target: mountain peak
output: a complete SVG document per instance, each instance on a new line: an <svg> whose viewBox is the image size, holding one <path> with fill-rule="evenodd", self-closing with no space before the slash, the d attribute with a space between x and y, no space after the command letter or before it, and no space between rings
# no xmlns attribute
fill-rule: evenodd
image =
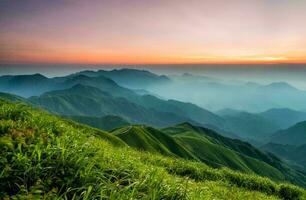
<svg viewBox="0 0 306 200"><path fill-rule="evenodd" d="M274 89L285 89L289 90L290 89L296 90L298 89L294 87L286 82L274 82L268 85L264 86L265 88Z"/></svg>

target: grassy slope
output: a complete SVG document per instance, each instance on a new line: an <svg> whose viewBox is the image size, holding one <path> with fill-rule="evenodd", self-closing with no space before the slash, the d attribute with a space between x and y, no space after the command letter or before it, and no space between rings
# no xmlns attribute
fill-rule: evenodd
<svg viewBox="0 0 306 200"><path fill-rule="evenodd" d="M306 177L305 173L293 169L285 163L273 155L268 153L265 153L257 149L245 142L238 140L224 137L209 129L193 126L187 122L176 126L163 129L164 132L174 136L180 141L182 145L186 144L188 150L198 157L204 162L213 166L220 165L248 172L252 172L278 180L282 180L284 178L296 184L305 186L306 181Z"/></svg>
<svg viewBox="0 0 306 200"><path fill-rule="evenodd" d="M269 143L261 147L261 149L272 153L280 157L281 158L285 159L297 167L300 168L305 171L306 169L306 156L305 158L306 152L306 144L299 146L289 145L277 144L273 143Z"/></svg>
<svg viewBox="0 0 306 200"><path fill-rule="evenodd" d="M160 155L136 151L126 147L121 140L105 132L56 117L21 104L13 104L0 100L0 107L0 146L1 150L0 169L0 198L6 197L27 198L45 198L92 199L96 198L107 199L232 199L298 199L305 198L305 191L294 186L283 184L277 184L267 179L235 172L225 169L212 169L201 163L166 157Z"/></svg>
<svg viewBox="0 0 306 200"><path fill-rule="evenodd" d="M140 126L130 126L116 129L111 132L124 141L130 146L142 150L151 152L160 153L170 156L177 156L188 159L197 159L192 154L187 151L184 147L179 144L171 137L156 129L149 127L138 125Z"/></svg>
<svg viewBox="0 0 306 200"><path fill-rule="evenodd" d="M130 124L127 120L121 117L113 115L109 115L101 117L82 116L65 116L63 117L71 119L80 123L83 123L91 126L97 128L104 130L109 130L107 131L120 127L125 126Z"/></svg>
<svg viewBox="0 0 306 200"><path fill-rule="evenodd" d="M245 155L243 151L240 153L229 148L226 145L222 144L222 140L218 138L213 139L208 136L201 136L200 133L195 130L190 130L190 128L197 128L186 123L181 125L164 129L165 133L153 128L142 126L130 126L117 129L111 132L123 140L130 146L142 150L153 152L158 152L167 155L177 156L188 159L193 159L201 161L214 167L228 167L232 169L250 173L254 173L273 178L277 180L284 180L285 178L279 170L264 162ZM171 138L171 134L165 134L174 129L178 134Z"/></svg>

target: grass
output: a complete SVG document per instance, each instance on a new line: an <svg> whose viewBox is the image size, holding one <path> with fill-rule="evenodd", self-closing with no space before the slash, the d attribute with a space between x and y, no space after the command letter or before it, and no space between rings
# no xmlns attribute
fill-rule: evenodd
<svg viewBox="0 0 306 200"><path fill-rule="evenodd" d="M126 146L123 141L108 133L66 120L57 117L21 104L14 104L0 100L0 199L32 199L36 198L49 199L239 199L305 199L305 190L289 184L278 184L266 178L234 172L228 169L213 169L202 163L167 157L154 153L136 151Z"/></svg>

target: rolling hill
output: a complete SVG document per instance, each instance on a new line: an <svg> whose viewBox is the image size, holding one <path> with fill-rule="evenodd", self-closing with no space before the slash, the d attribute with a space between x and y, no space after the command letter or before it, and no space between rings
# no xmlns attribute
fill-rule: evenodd
<svg viewBox="0 0 306 200"><path fill-rule="evenodd" d="M152 152L157 152L165 155L176 156L188 159L197 159L193 155L189 153L186 149L175 141L172 137L167 135L160 131L151 127L148 127L140 125L138 126L133 125L125 127L116 129L111 132L113 134L118 137L125 142L130 146L140 150Z"/></svg>
<svg viewBox="0 0 306 200"><path fill-rule="evenodd" d="M0 127L0 153L1 157L0 164L2 171L0 175L0 198L15 198L19 199L32 198L63 198L70 199L74 198L93 199L107 197L111 199L208 199L212 197L222 199L304 199L306 194L304 190L292 185L276 183L266 178L235 172L228 169L213 169L202 163L189 161L170 156L166 157L159 154L140 152L126 147L126 143L112 134L57 117L44 112L19 103L15 104L0 100L0 114L1 120ZM167 145L168 138L163 138ZM149 128L145 130L152 132Z"/></svg>

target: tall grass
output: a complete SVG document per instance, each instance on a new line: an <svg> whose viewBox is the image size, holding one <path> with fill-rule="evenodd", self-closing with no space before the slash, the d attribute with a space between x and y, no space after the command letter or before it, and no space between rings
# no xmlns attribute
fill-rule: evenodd
<svg viewBox="0 0 306 200"><path fill-rule="evenodd" d="M49 199L167 199L289 199L300 199L305 198L305 190L291 185L275 183L268 179L237 173L227 169L213 169L201 163L166 157L156 154L136 151L123 145L117 146L120 142L104 132L100 132L95 129L70 122L20 104L13 104L0 100L0 198L32 199L36 198Z"/></svg>

